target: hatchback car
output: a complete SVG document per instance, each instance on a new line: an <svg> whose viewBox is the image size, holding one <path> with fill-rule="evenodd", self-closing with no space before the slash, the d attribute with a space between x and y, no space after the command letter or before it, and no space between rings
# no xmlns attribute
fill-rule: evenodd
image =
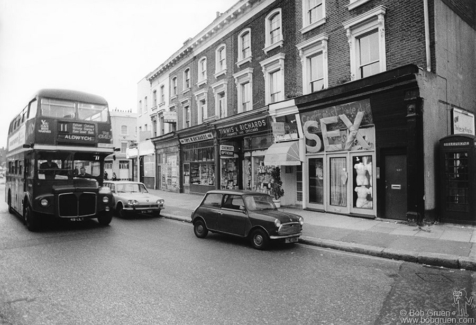
<svg viewBox="0 0 476 325"><path fill-rule="evenodd" d="M114 208L118 216L123 217L132 214L145 214L159 216L162 209L164 209L164 200L160 197L150 194L144 184L140 182L126 181L105 181L104 186L110 187L114 200Z"/></svg>
<svg viewBox="0 0 476 325"><path fill-rule="evenodd" d="M257 249L265 249L271 241L278 241L286 243L296 243L301 234L304 221L302 217L295 214L279 211L274 204L271 196L263 193L219 190L214 190L207 192L200 204L193 212L191 216L195 235L200 238L206 237L209 231L237 236L245 238L249 238L252 246Z"/></svg>

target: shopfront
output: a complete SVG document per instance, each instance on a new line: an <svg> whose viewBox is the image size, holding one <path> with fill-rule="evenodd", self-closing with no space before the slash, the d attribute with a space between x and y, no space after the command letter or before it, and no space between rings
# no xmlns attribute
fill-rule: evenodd
<svg viewBox="0 0 476 325"><path fill-rule="evenodd" d="M176 192L180 192L179 173L179 157L180 159L179 150L179 143L175 133L170 133L165 135L151 139L155 146L157 163L156 168L156 188L165 191Z"/></svg>
<svg viewBox="0 0 476 325"><path fill-rule="evenodd" d="M273 139L270 126L270 120L268 116L258 118L254 117L243 117L238 121L221 121L220 125L216 125L219 138L219 148L220 155L219 159L220 167L220 188L225 189L239 189L259 191L266 191L270 178L269 169L264 164L264 158L266 151L273 143Z"/></svg>
<svg viewBox="0 0 476 325"><path fill-rule="evenodd" d="M185 137L179 139L181 146L181 155L183 191L186 193L203 194L210 190L216 189L215 135L211 132L207 132L201 134Z"/></svg>
<svg viewBox="0 0 476 325"><path fill-rule="evenodd" d="M376 216L375 173L375 131L369 99L362 100L300 113L302 129L306 140L306 152L304 176L306 180L306 204L308 208L345 214L351 214L367 216Z"/></svg>

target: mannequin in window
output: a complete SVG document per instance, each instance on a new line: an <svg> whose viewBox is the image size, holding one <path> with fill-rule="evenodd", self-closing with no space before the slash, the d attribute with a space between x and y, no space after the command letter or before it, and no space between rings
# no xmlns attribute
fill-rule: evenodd
<svg viewBox="0 0 476 325"><path fill-rule="evenodd" d="M356 179L356 184L359 186L363 186L368 185L368 179L366 175L367 171L366 167L357 157L358 162L354 165L354 169L355 169L357 174Z"/></svg>

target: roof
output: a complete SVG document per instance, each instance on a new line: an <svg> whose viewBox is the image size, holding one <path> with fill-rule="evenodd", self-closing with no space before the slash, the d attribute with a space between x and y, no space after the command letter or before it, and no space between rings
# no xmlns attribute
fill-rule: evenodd
<svg viewBox="0 0 476 325"><path fill-rule="evenodd" d="M266 193L258 192L254 191L240 190L211 190L206 193L208 194L223 194L242 195L269 195Z"/></svg>
<svg viewBox="0 0 476 325"><path fill-rule="evenodd" d="M38 96L42 97L60 99L75 101L86 103L98 104L103 105L107 105L107 101L103 97L96 95L74 90L58 89L42 89L37 92Z"/></svg>

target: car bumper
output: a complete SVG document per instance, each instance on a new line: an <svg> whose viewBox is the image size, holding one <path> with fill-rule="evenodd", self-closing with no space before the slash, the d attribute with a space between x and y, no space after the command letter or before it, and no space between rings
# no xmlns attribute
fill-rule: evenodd
<svg viewBox="0 0 476 325"><path fill-rule="evenodd" d="M163 208L164 210L164 206L146 207L145 205L144 207L140 206L127 206L123 208L124 211L129 212L133 212L144 213L148 212L151 213L156 212L160 212Z"/></svg>
<svg viewBox="0 0 476 325"><path fill-rule="evenodd" d="M297 233L297 234L284 235L278 236L280 235L273 236L268 237L272 240L277 240L291 238L295 237L299 237L303 234L301 233Z"/></svg>

